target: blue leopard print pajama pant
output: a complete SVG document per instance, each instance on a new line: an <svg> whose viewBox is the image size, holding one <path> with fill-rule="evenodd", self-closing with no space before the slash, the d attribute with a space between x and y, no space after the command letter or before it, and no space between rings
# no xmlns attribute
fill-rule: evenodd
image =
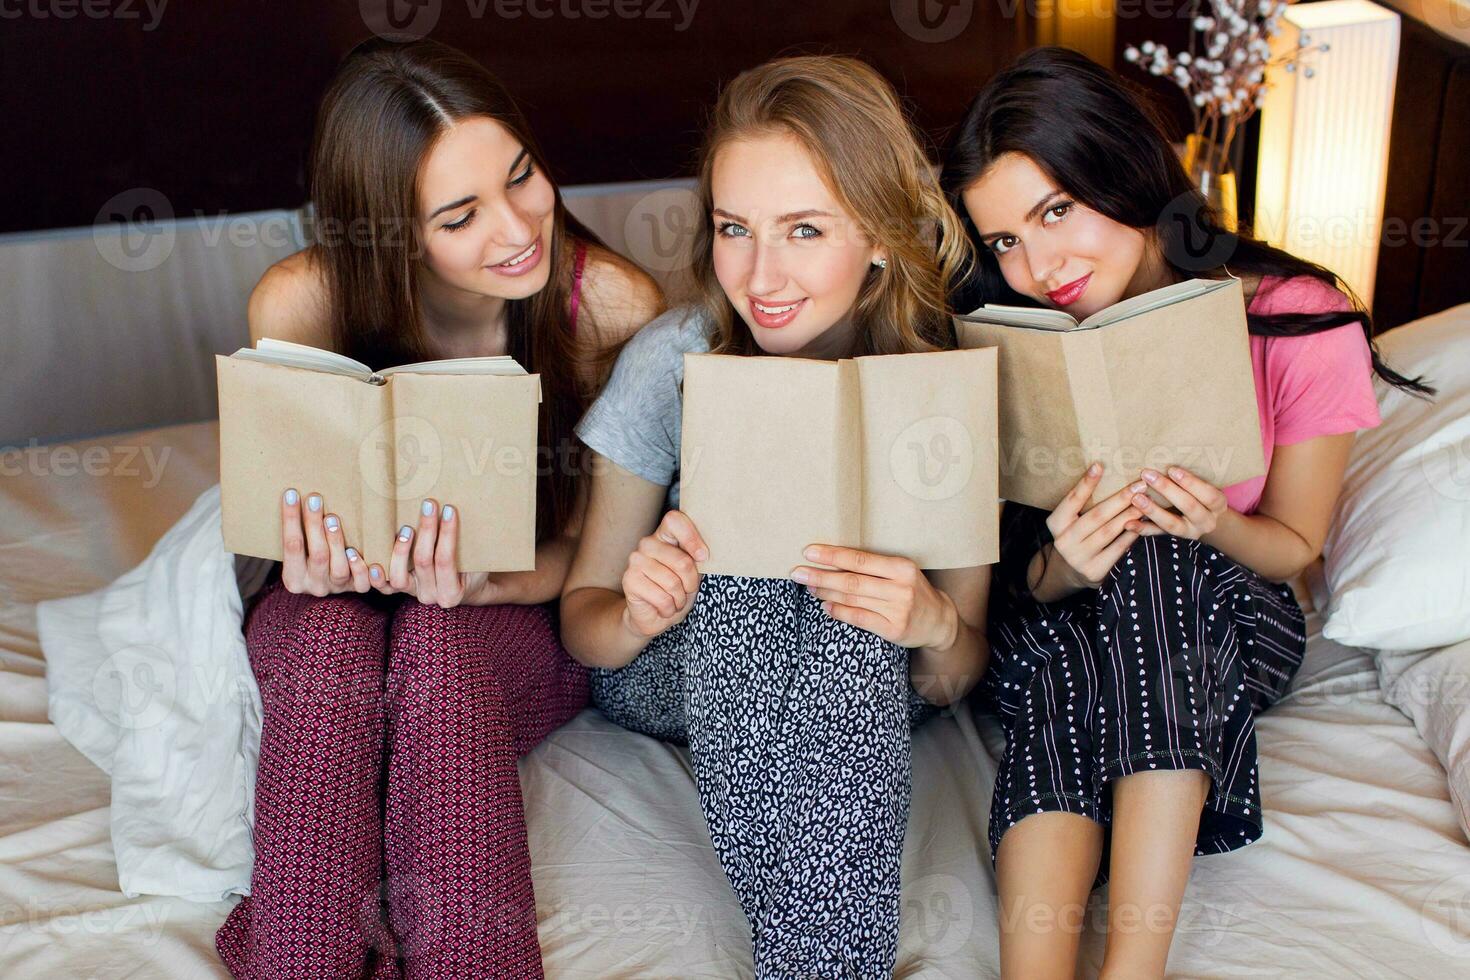
<svg viewBox="0 0 1470 980"><path fill-rule="evenodd" d="M909 679L910 650L827 616L805 587L786 580L705 575L687 619L656 637L635 660L622 669L592 671L593 701L619 726L688 746L714 849L752 928L757 978L884 978L892 976L899 934L900 864L911 794L911 729L938 712L913 689Z"/></svg>

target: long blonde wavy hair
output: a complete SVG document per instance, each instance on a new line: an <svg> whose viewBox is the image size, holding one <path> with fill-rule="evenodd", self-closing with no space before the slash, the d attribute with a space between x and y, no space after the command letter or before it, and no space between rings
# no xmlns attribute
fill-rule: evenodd
<svg viewBox="0 0 1470 980"><path fill-rule="evenodd" d="M886 250L887 268L870 267L853 310L857 355L921 352L953 347L953 333L946 302L947 284L961 279L973 261L972 245L941 190L918 131L909 120L893 87L874 68L854 58L837 56L781 57L740 74L723 89L707 129L700 157L698 193L703 212L696 226L691 269L695 301L704 307L714 325L710 348L716 353L759 354L760 350L716 278L713 260L712 173L720 149L733 140L777 134L793 136L808 153L831 191L873 244Z"/></svg>

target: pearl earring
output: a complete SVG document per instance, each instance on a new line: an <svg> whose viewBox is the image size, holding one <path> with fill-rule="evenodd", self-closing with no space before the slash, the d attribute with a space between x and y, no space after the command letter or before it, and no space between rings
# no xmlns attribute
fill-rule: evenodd
<svg viewBox="0 0 1470 980"><path fill-rule="evenodd" d="M887 261L886 258L878 258L871 263L880 269L886 269L887 265Z"/></svg>

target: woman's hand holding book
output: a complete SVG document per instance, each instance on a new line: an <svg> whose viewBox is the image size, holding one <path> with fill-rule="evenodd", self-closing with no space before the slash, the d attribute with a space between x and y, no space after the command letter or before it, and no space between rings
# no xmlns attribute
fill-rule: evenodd
<svg viewBox="0 0 1470 980"><path fill-rule="evenodd" d="M1149 469L1142 470L1142 478L1180 511L1176 514L1156 505L1143 493L1136 495L1133 504L1144 516L1128 524L1128 528L1145 536L1151 536L1168 533L1176 537L1200 540L1215 530L1229 505L1224 491L1202 478L1180 467L1169 467L1168 475Z"/></svg>
<svg viewBox="0 0 1470 980"><path fill-rule="evenodd" d="M624 628L641 639L650 638L683 621L692 607L702 577L695 563L708 559L708 549L690 519L679 510L667 512L653 533L642 538L634 552L630 554L621 584L626 603L623 615Z"/></svg>
<svg viewBox="0 0 1470 980"><path fill-rule="evenodd" d="M282 584L291 593L325 596L351 591L366 593L371 587L368 566L356 549L345 544L345 531L337 514L326 512L322 496L316 493L308 494L304 505L297 490L291 487L281 496L283 551Z"/></svg>
<svg viewBox="0 0 1470 980"><path fill-rule="evenodd" d="M808 547L803 555L810 561L834 566L834 571L806 565L793 569L792 580L805 585L812 594L822 600L824 612L833 618L869 631L902 647L944 650L954 645L960 627L958 611L948 595L936 588L913 561L904 557L877 554L853 548L816 544Z"/></svg>
<svg viewBox="0 0 1470 980"><path fill-rule="evenodd" d="M1046 523L1054 541L1037 552L1028 571L1028 584L1034 597L1043 602L1049 602L1086 588L1099 588L1114 565L1140 536L1138 531L1128 529L1129 523L1137 523L1143 514L1132 498L1145 492L1145 484L1141 481L1128 485L1092 506L1087 506L1103 474L1103 463L1094 462L1081 479L1048 516Z"/></svg>
<svg viewBox="0 0 1470 980"><path fill-rule="evenodd" d="M426 498L421 505L418 528L404 524L396 536L386 572L377 564L372 565L369 572L373 587L383 594L410 593L422 602L449 608L460 605L489 605L503 601L494 576L487 572L460 573L457 568L457 553L460 519L458 511L450 504L440 506L433 498Z"/></svg>
<svg viewBox="0 0 1470 980"><path fill-rule="evenodd" d="M395 540L386 571L379 563L368 564L356 549L346 544L346 532L338 515L327 512L321 494L310 493L304 502L293 487L281 497L283 546L282 583L292 593L326 596L349 592L365 593L374 589L384 594L409 593L420 601L448 608L459 605L488 605L507 600L498 587L495 576L488 572L462 573L457 570L459 516L451 504L440 507L433 498L423 501L418 529L404 524Z"/></svg>

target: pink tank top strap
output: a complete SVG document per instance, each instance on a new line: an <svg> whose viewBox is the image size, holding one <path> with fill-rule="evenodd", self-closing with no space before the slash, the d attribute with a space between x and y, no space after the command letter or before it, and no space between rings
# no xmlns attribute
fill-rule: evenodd
<svg viewBox="0 0 1470 980"><path fill-rule="evenodd" d="M587 250L587 244L578 239L575 244L573 279L571 290L569 308L569 316L571 333L575 338L577 320L580 303L580 295Z"/></svg>

